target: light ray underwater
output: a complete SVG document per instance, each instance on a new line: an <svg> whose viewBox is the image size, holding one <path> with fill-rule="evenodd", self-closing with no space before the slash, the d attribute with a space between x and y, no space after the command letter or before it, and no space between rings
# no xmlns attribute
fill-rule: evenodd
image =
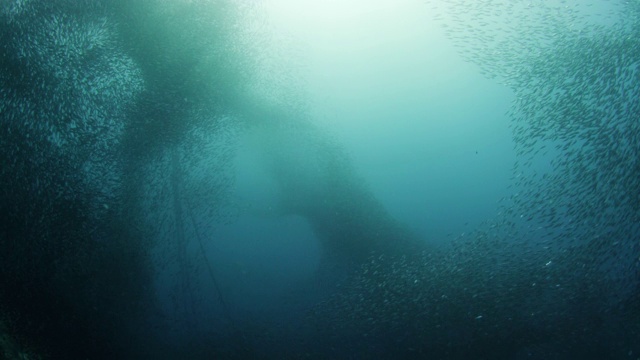
<svg viewBox="0 0 640 360"><path fill-rule="evenodd" d="M462 0L254 0L1 0L0 13L0 359L640 359L640 1L621 0L466 1Z"/></svg>

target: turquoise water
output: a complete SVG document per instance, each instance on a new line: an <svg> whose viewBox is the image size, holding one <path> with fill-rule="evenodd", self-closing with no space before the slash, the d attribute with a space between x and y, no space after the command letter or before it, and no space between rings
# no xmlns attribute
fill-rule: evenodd
<svg viewBox="0 0 640 360"><path fill-rule="evenodd" d="M18 1L0 3L0 150L2 157L0 203L0 353L4 358L329 359L635 359L640 355L639 140L639 4L627 1L351 1Z"/></svg>

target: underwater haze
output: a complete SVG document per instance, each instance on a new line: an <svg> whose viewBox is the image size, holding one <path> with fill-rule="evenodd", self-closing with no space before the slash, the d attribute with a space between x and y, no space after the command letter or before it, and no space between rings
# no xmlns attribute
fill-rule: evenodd
<svg viewBox="0 0 640 360"><path fill-rule="evenodd" d="M0 359L640 359L640 3L636 1L378 0L219 0L1 0L0 17Z"/></svg>
<svg viewBox="0 0 640 360"><path fill-rule="evenodd" d="M269 14L277 30L291 37L305 66L303 75L314 119L334 134L346 149L359 173L391 213L430 241L446 241L465 230L465 223L471 228L495 214L497 200L506 195L515 155L509 129L508 111L514 95L507 87L480 75L478 67L463 60L445 34L432 9L424 3L412 1L374 2L350 1L345 3L326 1L312 4L289 1L272 1Z"/></svg>

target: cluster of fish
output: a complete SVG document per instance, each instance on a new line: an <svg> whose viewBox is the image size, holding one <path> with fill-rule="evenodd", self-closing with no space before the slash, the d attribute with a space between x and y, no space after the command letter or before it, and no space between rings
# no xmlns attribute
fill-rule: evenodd
<svg viewBox="0 0 640 360"><path fill-rule="evenodd" d="M31 1L17 0L0 2L0 182L0 212L3 222L0 232L0 307L14 325L12 331L63 358L119 357L113 343L125 344L140 307L150 304L149 260L167 261L175 273L176 315L193 316L194 301L205 301L186 252L191 239L223 216L219 212L233 180L228 176L240 121L270 121L262 106L249 102L250 79L260 69L239 23L245 5L208 1ZM640 99L640 4L636 1L605 2L612 11L604 15L589 10L586 2L569 3L448 0L433 6L463 57L514 90L517 100L511 112L518 163L514 170L514 192L498 218L456 240L451 250L377 251L368 257L328 300L316 306L301 334L306 342L290 352L345 359L347 353L365 357L501 358L598 356L602 358L637 357L640 352L640 180L638 112ZM354 229L361 229L377 220L375 207L365 214ZM148 252L154 244L160 256L150 259ZM336 217L322 218L331 226Z"/></svg>
<svg viewBox="0 0 640 360"><path fill-rule="evenodd" d="M466 59L478 65L487 76L498 80L513 90L517 98L510 113L518 161L514 168L513 195L503 203L499 216L455 241L453 249L403 257L374 254L344 290L314 309L313 319L330 319L320 331L325 339L349 338L359 351L392 356L447 358L572 358L579 357L636 358L640 351L640 174L639 157L640 143L640 22L640 7L637 2L604 2L607 12L590 11L586 2L567 2L453 1L438 2L433 8L448 35ZM333 347L334 356L346 349Z"/></svg>
<svg viewBox="0 0 640 360"><path fill-rule="evenodd" d="M92 16L70 16L66 10L53 6L29 6L20 2L3 10L1 32L3 46L0 97L2 112L1 140L3 163L0 176L4 184L12 184L18 179L30 179L16 186L3 186L4 198L17 197L24 202L65 198L71 200L78 199L87 193L97 196L95 213L100 213L108 202L113 199L118 173L113 167L116 145L122 134L125 114L133 99L143 89L140 73L131 59L117 49L114 28L103 19ZM46 208L52 205L39 203L38 207Z"/></svg>
<svg viewBox="0 0 640 360"><path fill-rule="evenodd" d="M229 115L251 66L241 60L245 58L233 7L210 2L116 1L105 3L89 1L1 1L0 5L0 184L0 307L14 334L53 357L72 358L118 357L116 344L130 336L131 323L152 303L150 252L158 243L170 249L163 254L182 271L189 266L183 257L187 239L176 236L176 220L167 226L161 220L175 218L175 207L189 207L203 219L218 219L221 202L231 183L229 162L233 156L234 126ZM172 194L172 175L181 173L180 194ZM191 287L180 277L175 287Z"/></svg>
<svg viewBox="0 0 640 360"><path fill-rule="evenodd" d="M10 0L0 2L0 179L2 186L0 192L0 309L13 325L11 331L17 336L58 358L132 357L114 354L132 326L153 302L151 272L165 283L159 303L168 299L176 309L168 327L185 331L187 339L197 326L217 327L216 319L207 318L221 305L209 298L210 281L200 274L206 268L201 254L186 253L214 225L235 216L228 201L233 183L233 162L240 132L251 123L279 121L281 117L265 113L275 97L292 107L295 97L264 93L261 103L251 95L257 92L277 91L280 86L268 71L262 74L261 84L255 79L267 54L256 24L249 24L255 3L228 1L127 1ZM138 335L151 336L143 330Z"/></svg>
<svg viewBox="0 0 640 360"><path fill-rule="evenodd" d="M5 1L0 6L0 34L2 45L0 56L0 150L2 166L0 170L0 211L2 219L0 230L0 285L0 300L4 318L10 323L12 332L20 338L42 339L39 344L43 349L54 343L69 350L73 339L83 339L96 333L98 324L108 316L99 309L122 307L124 316L133 305L117 293L127 292L134 298L140 294L138 280L145 278L144 271L128 278L123 274L138 271L136 244L128 241L127 230L117 230L123 205L123 166L119 144L125 130L125 121L130 106L143 89L143 80L139 69L119 46L114 24L107 21L99 7L90 12L84 4L69 2L47 2ZM105 345L96 338L92 345L75 347L76 353L85 353L92 346L99 348ZM120 257L106 249L120 249L127 253ZM120 324L123 319L112 314L113 324ZM105 330L113 332L113 327L105 325Z"/></svg>

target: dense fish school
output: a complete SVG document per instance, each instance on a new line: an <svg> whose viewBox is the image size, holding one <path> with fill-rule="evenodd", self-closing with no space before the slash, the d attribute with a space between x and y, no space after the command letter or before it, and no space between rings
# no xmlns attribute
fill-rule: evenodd
<svg viewBox="0 0 640 360"><path fill-rule="evenodd" d="M510 114L518 161L514 167L512 197L503 200L501 214L472 233L457 238L453 250L390 258L375 253L345 290L318 308L319 318L331 318L326 335L349 339L371 358L390 349L387 357L397 356L399 347L404 358L469 358L504 359L638 358L640 349L640 133L640 2L617 2L611 13L589 12L593 2L430 1L434 13L464 58L478 65L485 75L507 85L517 95Z"/></svg>
<svg viewBox="0 0 640 360"><path fill-rule="evenodd" d="M10 359L190 358L257 359L639 359L640 354L640 1L586 1L428 0L426 4L444 30L466 60L477 65L485 76L508 86L517 98L509 114L517 158L510 197L501 200L501 213L454 240L451 246L431 247L418 241L391 218L358 178L341 146L314 125L295 86L287 82L287 69L265 73L268 38L254 29L259 6L239 1L180 1L2 0L0 10L0 357ZM306 217L334 256L349 263L335 265L343 273L326 277L331 283L298 323L267 326L230 312L216 281L215 268L201 251L206 232L239 216L229 197L234 185L233 161L242 134L257 130L272 137L267 147L273 159L281 162L281 183L292 192L284 201L288 211ZM315 156L298 166L313 168L322 180L305 196L289 150ZM154 280L167 278L172 315L161 313Z"/></svg>

